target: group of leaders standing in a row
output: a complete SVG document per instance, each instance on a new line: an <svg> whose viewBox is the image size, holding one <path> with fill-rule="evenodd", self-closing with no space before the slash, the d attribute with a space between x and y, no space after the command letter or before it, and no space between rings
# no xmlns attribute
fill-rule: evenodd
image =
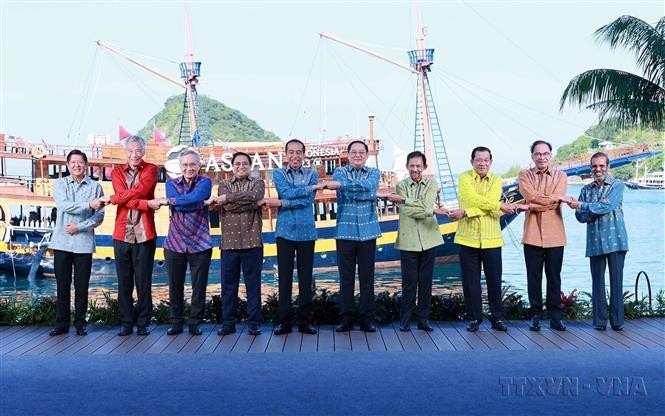
<svg viewBox="0 0 665 416"><path fill-rule="evenodd" d="M249 335L260 335L261 310L262 228L261 206L278 207L276 239L279 280L278 324L273 333L286 335L297 324L301 333L316 334L317 330L310 321L314 248L317 235L312 207L317 190L337 190L336 247L340 281L340 332L352 330L357 323L362 331L376 332L374 286L376 240L381 235L376 208L377 196L399 205L399 229L395 247L400 250L402 289L399 330L409 332L414 315L418 330L433 331L428 321L436 247L444 243L435 215L445 215L459 222L454 242L458 245L468 331L477 331L482 321L481 270L485 273L492 329L506 332L501 297L502 257L501 215L525 211L523 241L531 316L530 330L539 331L542 312L542 272L546 271L546 304L552 329L564 331L560 275L566 241L561 205L568 204L580 222L587 223L586 254L590 259L593 288L593 326L604 331L608 322L604 275L608 264L610 279L610 325L617 331L623 326L623 264L628 245L622 210L623 184L608 174L609 158L601 152L591 156L592 182L582 189L579 200L566 195L567 175L550 166L552 145L539 139L530 148L534 166L519 173L519 186L525 204L502 202L502 180L491 172L492 154L487 147L476 147L471 154L472 169L459 175L459 208L450 210L436 204L439 184L423 175L428 165L425 155L417 150L407 156L408 177L398 183L396 193L378 194L380 171L366 165L369 150L362 140L348 144L348 164L334 170L332 181L319 181L316 171L303 166L305 146L300 140L290 140L285 147L286 166L272 172L278 198L264 198L265 181L251 176L251 157L239 151L232 156L233 177L220 181L217 196L212 196L211 178L200 174L201 156L194 150L185 150L178 155L182 175L166 182L166 198L154 198L158 167L143 160L146 141L135 135L125 140L127 163L112 170L113 195L104 197L102 187L87 175L87 155L74 149L67 156L68 176L55 180L54 195L58 215L52 238L57 284L57 325L50 333L53 337L70 331L70 293L73 275L75 291L75 326L77 335L86 335L88 286L95 243L94 228L102 224L105 205L114 204L117 208L113 238L121 327L118 336L131 335L136 325L138 335L148 335L152 309L151 285L156 239L154 212L164 205L170 209L169 231L163 246L168 275L171 322L167 335L182 334L185 324L183 308L185 274L189 265L192 282L191 312L186 325L190 334L201 335L212 246L208 219L211 208L220 210L221 238L222 325L217 334L224 335L236 332L238 287L242 270L247 294L247 326ZM292 317L292 290L294 258L299 281L298 317ZM356 269L360 288L360 301L357 308L354 299ZM134 287L138 303L132 304Z"/></svg>

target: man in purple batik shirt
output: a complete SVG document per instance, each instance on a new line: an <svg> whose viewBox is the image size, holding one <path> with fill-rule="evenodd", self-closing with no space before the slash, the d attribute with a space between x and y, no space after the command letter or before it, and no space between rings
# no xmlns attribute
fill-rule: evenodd
<svg viewBox="0 0 665 416"><path fill-rule="evenodd" d="M169 280L169 298L171 310L171 326L167 331L167 335L176 335L183 332L184 284L188 263L190 268L192 283L191 311L188 322L189 334L201 336L202 332L199 326L203 319L205 310L206 290L212 250L212 240L209 230L209 199L211 195L212 184L210 178L198 174L201 166L200 156L196 151L188 149L179 154L179 159L182 176L166 181L166 197L158 200L159 205L168 205L170 209L170 219L168 233L164 243L164 252Z"/></svg>

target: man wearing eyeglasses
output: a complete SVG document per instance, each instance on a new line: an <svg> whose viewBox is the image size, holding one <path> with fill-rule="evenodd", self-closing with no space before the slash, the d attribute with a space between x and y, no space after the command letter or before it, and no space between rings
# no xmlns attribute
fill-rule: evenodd
<svg viewBox="0 0 665 416"><path fill-rule="evenodd" d="M376 327L373 322L375 313L374 283L376 239L381 236L376 207L376 200L380 177L380 172L377 168L367 167L368 147L363 141L352 141L347 148L349 164L334 170L333 181L325 183L328 189L336 189L338 209L336 228L337 263L340 275L340 310L342 321L336 328L337 332L351 331L357 318L361 330L367 332L376 332ZM360 303L357 312L354 298L356 265L357 265L360 290Z"/></svg>
<svg viewBox="0 0 665 416"><path fill-rule="evenodd" d="M221 246L222 316L223 324L217 335L227 335L236 332L238 291L241 269L244 279L247 296L247 326L249 335L257 335L261 333L259 326L262 319L261 312L261 272L263 260L262 225L261 207L264 202L265 185L263 179L251 177L251 157L243 152L236 152L231 159L233 177L219 182L218 196L210 202L220 206L220 220L222 233Z"/></svg>
<svg viewBox="0 0 665 416"><path fill-rule="evenodd" d="M544 140L536 140L531 146L531 157L535 167L521 171L519 175L519 190L528 205L528 210L525 215L523 239L522 239L527 276L528 293L531 316L530 330L539 332L542 313L542 280L544 267L547 282L546 291L546 304L550 322L550 328L559 331L565 331L566 328L562 321L563 313L563 305L561 301L561 271L566 238L560 201L567 193L567 175L549 165L552 155L552 145Z"/></svg>
<svg viewBox="0 0 665 416"><path fill-rule="evenodd" d="M212 240L209 230L209 206L212 186L210 178L198 174L202 163L198 151L188 149L180 153L179 162L182 175L166 182L166 197L156 200L161 205L168 205L170 210L169 230L164 243L164 253L169 279L169 298L171 313L171 326L167 331L167 335L174 336L183 332L184 286L188 263L190 269L192 285L191 310L188 321L188 332L193 335L202 335L200 324L203 320L205 312L206 290L212 251Z"/></svg>

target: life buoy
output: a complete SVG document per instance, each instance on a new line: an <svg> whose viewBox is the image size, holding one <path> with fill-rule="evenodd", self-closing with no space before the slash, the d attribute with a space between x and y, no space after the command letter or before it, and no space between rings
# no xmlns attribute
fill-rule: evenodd
<svg viewBox="0 0 665 416"><path fill-rule="evenodd" d="M46 157L46 148L42 145L35 145L31 148L30 152L33 158L36 159L41 159L45 157Z"/></svg>

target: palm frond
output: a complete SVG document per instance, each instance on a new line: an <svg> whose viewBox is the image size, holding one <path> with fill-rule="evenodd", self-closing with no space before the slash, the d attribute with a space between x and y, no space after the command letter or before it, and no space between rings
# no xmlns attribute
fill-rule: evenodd
<svg viewBox="0 0 665 416"><path fill-rule="evenodd" d="M585 72L573 78L565 89L560 102L561 109L568 103L586 107L599 113L601 119L611 115L617 117L622 124L644 123L645 126L661 126L665 118L665 89L653 82L640 76L623 71L608 69L593 69Z"/></svg>
<svg viewBox="0 0 665 416"><path fill-rule="evenodd" d="M612 49L616 49L620 45L635 52L638 66L643 70L646 78L660 85L665 87L665 17L661 18L655 27L640 19L632 16L624 15L597 30L595 36L597 40L609 42Z"/></svg>

